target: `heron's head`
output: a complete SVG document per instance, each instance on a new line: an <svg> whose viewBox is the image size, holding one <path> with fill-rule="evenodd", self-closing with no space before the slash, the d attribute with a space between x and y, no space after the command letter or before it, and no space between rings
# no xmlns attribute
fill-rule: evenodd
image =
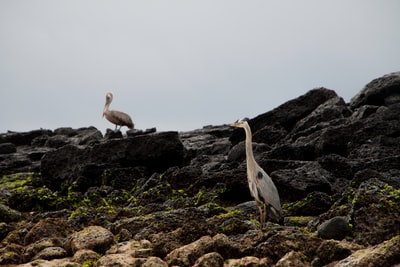
<svg viewBox="0 0 400 267"><path fill-rule="evenodd" d="M247 126L248 124L249 119L248 118L244 118L244 119L239 120L229 126L238 127L244 128L246 124Z"/></svg>

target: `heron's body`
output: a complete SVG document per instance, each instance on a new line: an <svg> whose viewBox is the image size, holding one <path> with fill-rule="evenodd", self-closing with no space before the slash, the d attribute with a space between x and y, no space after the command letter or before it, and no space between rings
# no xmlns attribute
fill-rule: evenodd
<svg viewBox="0 0 400 267"><path fill-rule="evenodd" d="M247 121L243 120L231 125L235 127L240 127L245 130L246 138L245 144L246 150L246 155L247 175L249 187L251 194L254 198L259 208L260 214L260 219L261 227L265 225L267 209L271 209L276 215L281 216L281 207L279 195L277 190L272 180L262 168L258 164L255 160L252 147L252 135L250 127Z"/></svg>
<svg viewBox="0 0 400 267"><path fill-rule="evenodd" d="M130 116L127 114L123 112L116 110L110 110L109 107L113 99L113 95L110 91L106 96L106 101L103 112L103 116L109 121L114 124L115 124L117 130L117 126L120 126L120 128L123 126L127 126L128 128L133 129L134 125Z"/></svg>

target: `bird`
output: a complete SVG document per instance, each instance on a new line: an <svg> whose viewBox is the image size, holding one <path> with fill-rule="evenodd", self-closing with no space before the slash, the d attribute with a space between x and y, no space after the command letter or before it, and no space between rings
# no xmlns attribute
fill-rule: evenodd
<svg viewBox="0 0 400 267"><path fill-rule="evenodd" d="M230 125L233 127L237 127L245 129L246 138L245 142L246 154L247 176L250 192L253 198L254 198L259 209L260 217L260 224L261 228L265 228L267 214L267 210L271 210L277 217L281 218L282 210L280 202L279 194L275 185L270 177L259 165L256 161L254 157L252 145L252 134L251 129L247 121L249 119L241 119Z"/></svg>
<svg viewBox="0 0 400 267"><path fill-rule="evenodd" d="M123 112L116 110L110 110L109 107L113 99L113 95L111 91L106 94L106 101L103 112L103 117L104 117L109 121L114 124L115 124L115 130L117 130L117 126L120 126L119 129L120 130L122 126L126 126L130 129L134 129L134 125L130 116L127 114Z"/></svg>

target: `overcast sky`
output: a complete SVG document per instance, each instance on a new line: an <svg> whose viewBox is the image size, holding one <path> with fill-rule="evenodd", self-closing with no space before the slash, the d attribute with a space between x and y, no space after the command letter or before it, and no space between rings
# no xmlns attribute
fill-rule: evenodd
<svg viewBox="0 0 400 267"><path fill-rule="evenodd" d="M107 91L114 91L114 100L110 107L130 114L138 129L156 128L161 131L170 130L186 131L212 125L229 123L243 117L255 117L307 92L311 89L322 86L334 90L347 102L371 80L388 73L400 70L400 0L384 0L287 1L183 0L104 1L96 0L41 1L0 0L0 134L8 131L26 131L42 128L54 130L59 127L83 127L94 126L103 132L115 127L101 116Z"/></svg>

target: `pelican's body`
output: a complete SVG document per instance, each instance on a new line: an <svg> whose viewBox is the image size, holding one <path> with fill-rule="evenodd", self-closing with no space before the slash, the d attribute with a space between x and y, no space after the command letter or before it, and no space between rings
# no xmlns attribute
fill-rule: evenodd
<svg viewBox="0 0 400 267"><path fill-rule="evenodd" d="M134 129L134 125L130 116L127 114L123 112L116 110L110 110L109 107L113 99L113 95L110 91L106 96L106 101L103 112L103 116L109 121L114 124L115 124L115 128L116 130L118 125L120 130L122 126L126 126L130 129Z"/></svg>
<svg viewBox="0 0 400 267"><path fill-rule="evenodd" d="M246 153L247 175L249 187L251 194L254 197L259 209L260 213L260 219L261 227L265 227L267 209L271 209L274 213L280 217L282 212L281 207L279 195L277 190L272 180L267 174L257 163L254 158L252 147L252 135L250 127L247 121L242 120L230 125L230 126L243 128L245 130L246 138L245 145L246 149Z"/></svg>

